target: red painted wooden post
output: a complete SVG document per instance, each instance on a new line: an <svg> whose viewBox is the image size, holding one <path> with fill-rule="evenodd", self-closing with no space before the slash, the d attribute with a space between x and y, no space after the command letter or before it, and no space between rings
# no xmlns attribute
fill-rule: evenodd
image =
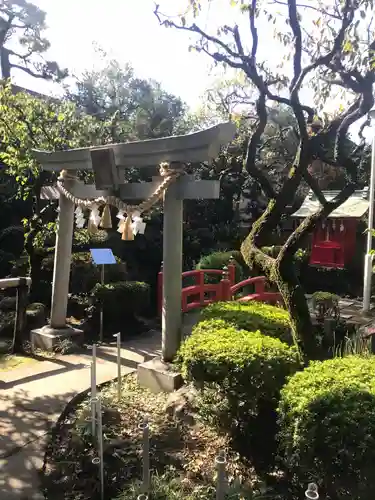
<svg viewBox="0 0 375 500"><path fill-rule="evenodd" d="M163 260L161 263L160 272L158 273L157 284L157 301L158 313L160 317L162 314L162 307L163 287Z"/></svg>
<svg viewBox="0 0 375 500"><path fill-rule="evenodd" d="M205 281L204 270L200 270L198 276L199 293L200 303L202 305L204 305L205 293L204 287L205 283Z"/></svg>
<svg viewBox="0 0 375 500"><path fill-rule="evenodd" d="M258 294L263 294L265 291L266 278L264 276L264 279L262 280L257 281L254 285L255 289L255 293Z"/></svg>
<svg viewBox="0 0 375 500"><path fill-rule="evenodd" d="M183 288L182 293L182 311L183 313L187 311L187 299L188 297Z"/></svg>
<svg viewBox="0 0 375 500"><path fill-rule="evenodd" d="M219 287L220 292L220 296L218 300L223 301L227 301L231 300L231 283L229 279L228 267L224 267L221 281L220 282L220 289Z"/></svg>
<svg viewBox="0 0 375 500"><path fill-rule="evenodd" d="M235 283L236 277L235 278L236 271L235 260L232 256L229 261L228 267L229 279L231 285L232 287Z"/></svg>

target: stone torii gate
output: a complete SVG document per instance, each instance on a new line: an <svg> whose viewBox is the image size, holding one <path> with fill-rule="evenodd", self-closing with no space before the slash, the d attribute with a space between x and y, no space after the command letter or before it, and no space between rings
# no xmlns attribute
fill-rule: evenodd
<svg viewBox="0 0 375 500"><path fill-rule="evenodd" d="M218 156L221 146L228 144L234 138L236 127L232 122L220 124L206 130L182 136L178 136L142 141L68 150L56 152L33 151L34 156L45 171L58 172L65 170L69 175L64 185L76 198L93 199L102 196L114 195L123 200L143 200L148 198L161 183L161 178L153 178L153 182L143 183L126 183L124 179L124 170L131 167L136 168L148 167L166 162L174 165L179 163L181 168L187 163L210 161ZM194 180L194 176L182 175L164 191L163 266L162 355L164 361L172 361L180 345L182 321L181 306L182 285L181 281L182 259L183 199L211 199L219 197L220 185L219 181L203 180ZM32 332L32 340L34 344L50 349L61 339L83 334L82 332L68 326L66 322L75 209L75 204L60 193L56 187L47 186L42 189L42 198L47 199L59 199L59 220L56 241L52 291L51 324ZM94 171L95 185L84 184L73 177L75 173L83 170Z"/></svg>

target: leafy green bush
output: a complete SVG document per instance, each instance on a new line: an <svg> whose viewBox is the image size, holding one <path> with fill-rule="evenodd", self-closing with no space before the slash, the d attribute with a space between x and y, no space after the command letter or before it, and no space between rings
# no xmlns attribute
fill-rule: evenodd
<svg viewBox="0 0 375 500"><path fill-rule="evenodd" d="M373 473L373 464L375 460L375 357L349 356L320 362L315 362L302 372L296 373L282 390L279 408L279 416L281 452L287 468L297 482L303 485L310 478L319 483L323 490L324 498L346 500L367 500L375 497L375 477Z"/></svg>
<svg viewBox="0 0 375 500"><path fill-rule="evenodd" d="M24 228L21 226L9 226L0 232L0 247L3 252L7 252L13 255L15 259L19 258L24 250Z"/></svg>
<svg viewBox="0 0 375 500"><path fill-rule="evenodd" d="M265 246L261 248L262 252L271 257L276 258L278 255L282 247L279 245L273 245L271 246Z"/></svg>
<svg viewBox="0 0 375 500"><path fill-rule="evenodd" d="M277 338L289 344L293 342L289 317L287 312L283 309L267 304L255 301L245 303L241 303L234 301L229 302L223 302L213 303L201 311L200 316L200 320L222 319L227 323L239 329L250 331L255 331L260 330L261 334Z"/></svg>
<svg viewBox="0 0 375 500"><path fill-rule="evenodd" d="M10 272L13 266L13 263L16 259L14 255L10 253L4 251L0 249L0 278L3 278L7 276Z"/></svg>
<svg viewBox="0 0 375 500"><path fill-rule="evenodd" d="M78 247L78 251L82 246L82 251L86 251L90 248L94 248L100 246L108 240L108 233L106 230L100 229L94 234L89 232L86 227L82 229L75 229L73 236L73 248ZM42 229L37 234L34 239L34 246L37 248L45 248L54 247L56 243L56 222L50 222L43 225Z"/></svg>
<svg viewBox="0 0 375 500"><path fill-rule="evenodd" d="M161 475L153 474L151 478L151 493L150 500L214 500L216 497L216 487L212 484L203 484L197 485L190 481L185 481L174 471L168 471ZM229 485L226 494L226 500L272 500L276 498L260 492L254 491L248 486L234 482ZM127 487L125 491L118 496L116 500L137 500L143 491L142 486L139 481L136 481Z"/></svg>
<svg viewBox="0 0 375 500"><path fill-rule="evenodd" d="M104 316L103 328L105 335L120 332L126 335L140 333L145 330L142 322L137 319L137 316L148 309L150 300L150 287L147 283L130 281L117 282L104 285L98 284L94 287L91 294L92 307L88 309L90 326L92 331L98 331L101 305L103 306Z"/></svg>
<svg viewBox="0 0 375 500"><path fill-rule="evenodd" d="M132 315L140 313L144 309L148 307L149 301L150 288L148 284L143 282L129 281L122 282L116 282L103 285L98 283L96 284L91 293L94 303L99 303L103 305L108 314L119 315Z"/></svg>
<svg viewBox="0 0 375 500"><path fill-rule="evenodd" d="M177 361L186 380L201 388L202 399L199 406L203 416L232 436L234 445L242 453L249 456L263 466L271 466L274 449L274 438L276 431L276 421L275 410L281 389L287 377L301 367L297 350L276 339L262 335L259 331L251 332L237 329L219 320L211 319L211 328L197 327L181 347L177 357Z"/></svg>
<svg viewBox="0 0 375 500"><path fill-rule="evenodd" d="M96 284L101 281L101 269L92 262L91 254L87 252L72 253L70 281L70 292L74 294L89 293ZM117 260L117 264L105 266L105 282L112 282L126 279L126 272L124 266L118 258ZM41 279L45 281L52 281L54 262L54 255L49 255L43 259L41 267Z"/></svg>
<svg viewBox="0 0 375 500"><path fill-rule="evenodd" d="M221 270L228 265L232 257L236 270L236 282L240 281L246 277L249 271L242 257L241 252L237 251L230 251L228 252L214 252L208 255L202 257L196 267L198 269L214 269ZM208 278L207 282L218 282L221 278L212 276Z"/></svg>

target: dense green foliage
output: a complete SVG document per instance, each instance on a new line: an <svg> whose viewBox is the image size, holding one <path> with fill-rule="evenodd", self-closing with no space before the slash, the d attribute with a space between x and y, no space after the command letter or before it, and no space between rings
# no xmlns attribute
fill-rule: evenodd
<svg viewBox="0 0 375 500"><path fill-rule="evenodd" d="M149 500L213 500L216 496L216 489L213 484L209 485L192 486L189 482L184 480L183 478L177 477L173 470L160 475L153 474L151 480L151 487L152 495ZM273 500L269 495L265 494L264 495L257 491L252 491L250 487L246 487L237 482L229 486L226 495L226 500ZM116 500L138 500L143 491L142 485L137 480L127 488L123 493L118 496Z"/></svg>
<svg viewBox="0 0 375 500"><path fill-rule="evenodd" d="M374 378L375 360L373 356L367 358L352 356L320 362L315 362L302 372L296 373L282 390L279 411L280 436L282 453L286 466L296 481L302 484L309 478L320 484L323 489L324 498L338 500L367 500L375 496L375 478L373 472L373 465L375 458L375 384Z"/></svg>
<svg viewBox="0 0 375 500"><path fill-rule="evenodd" d="M119 282L115 282L103 285L99 283L95 285L91 292L94 304L102 304L106 312L113 322L124 317L131 317L147 309L149 305L149 299L150 289L147 283L131 281L123 281Z"/></svg>
<svg viewBox="0 0 375 500"><path fill-rule="evenodd" d="M59 79L64 78L67 74L67 70L61 70L55 61L45 61L43 56L50 47L48 39L44 36L47 26L45 20L47 14L35 4L27 0L3 0L0 5L0 60L1 78L6 79L11 77L11 73L13 69L20 71L37 78L52 79Z"/></svg>
<svg viewBox="0 0 375 500"><path fill-rule="evenodd" d="M196 267L198 269L208 269L223 270L231 262L235 265L236 271L235 275L236 279L236 282L238 282L245 278L247 266L244 262L240 252L238 251L230 251L224 252L218 251L202 257L201 258ZM220 280L220 278L207 276L208 279L214 282Z"/></svg>
<svg viewBox="0 0 375 500"><path fill-rule="evenodd" d="M75 88L68 90L67 97L74 102L80 109L102 121L110 120L112 125L111 132L113 142L119 142L139 140L163 137L186 131L183 120L185 112L185 106L181 99L165 91L157 81L138 78L130 64L121 65L117 60L108 60L104 54L105 60L104 69L87 71L76 81Z"/></svg>
<svg viewBox="0 0 375 500"><path fill-rule="evenodd" d="M200 317L201 321L207 320L218 319L225 321L228 324L241 330L245 330L253 332L258 330L263 334L268 336L275 337L287 343L292 343L290 327L290 321L287 313L284 309L256 301L251 301L247 303L241 303L234 301L231 302L213 303L201 311Z"/></svg>
<svg viewBox="0 0 375 500"><path fill-rule="evenodd" d="M252 458L258 466L268 468L272 465L275 448L276 419L275 412L280 391L288 376L300 368L298 352L294 347L290 347L279 340L263 335L258 331L250 331L241 330L229 325L224 320L213 320L196 325L191 335L180 348L177 361L186 380L192 382L201 389L200 411L203 416L232 437L234 446L243 454ZM266 435L261 445L260 436Z"/></svg>
<svg viewBox="0 0 375 500"><path fill-rule="evenodd" d="M2 118L0 122L0 133L2 140L0 152L0 159L7 165L7 174L14 177L18 185L20 193L26 198L31 192L38 197L39 193L35 183L39 176L40 170L32 155L32 149L59 150L90 145L101 144L108 142L110 137L108 123L99 121L94 118L79 112L74 104L69 102L58 102L50 100L36 98L26 93L21 93L14 94L10 85L2 83L0 89L0 109Z"/></svg>
<svg viewBox="0 0 375 500"><path fill-rule="evenodd" d="M93 288L97 284L101 281L101 268L95 265L92 261L91 253L86 252L80 252L72 254L70 282L70 293L76 294L81 293L89 293ZM117 258L117 264L105 267L105 282L110 282L124 280L126 279L126 274L124 266ZM52 277L54 262L54 255L52 254L42 260L42 279L48 281L48 280L52 281Z"/></svg>

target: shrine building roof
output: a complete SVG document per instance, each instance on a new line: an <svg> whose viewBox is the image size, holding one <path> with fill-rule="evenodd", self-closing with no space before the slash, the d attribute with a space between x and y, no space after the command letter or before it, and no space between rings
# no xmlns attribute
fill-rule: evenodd
<svg viewBox="0 0 375 500"><path fill-rule="evenodd" d="M357 190L339 207L330 214L327 218L361 218L367 211L369 206L368 195L368 188L361 190ZM321 205L316 196L311 190L303 202L300 208L296 212L291 215L292 217L305 218L315 213L321 206ZM333 191L322 191L327 201L333 200L341 191L331 190Z"/></svg>

